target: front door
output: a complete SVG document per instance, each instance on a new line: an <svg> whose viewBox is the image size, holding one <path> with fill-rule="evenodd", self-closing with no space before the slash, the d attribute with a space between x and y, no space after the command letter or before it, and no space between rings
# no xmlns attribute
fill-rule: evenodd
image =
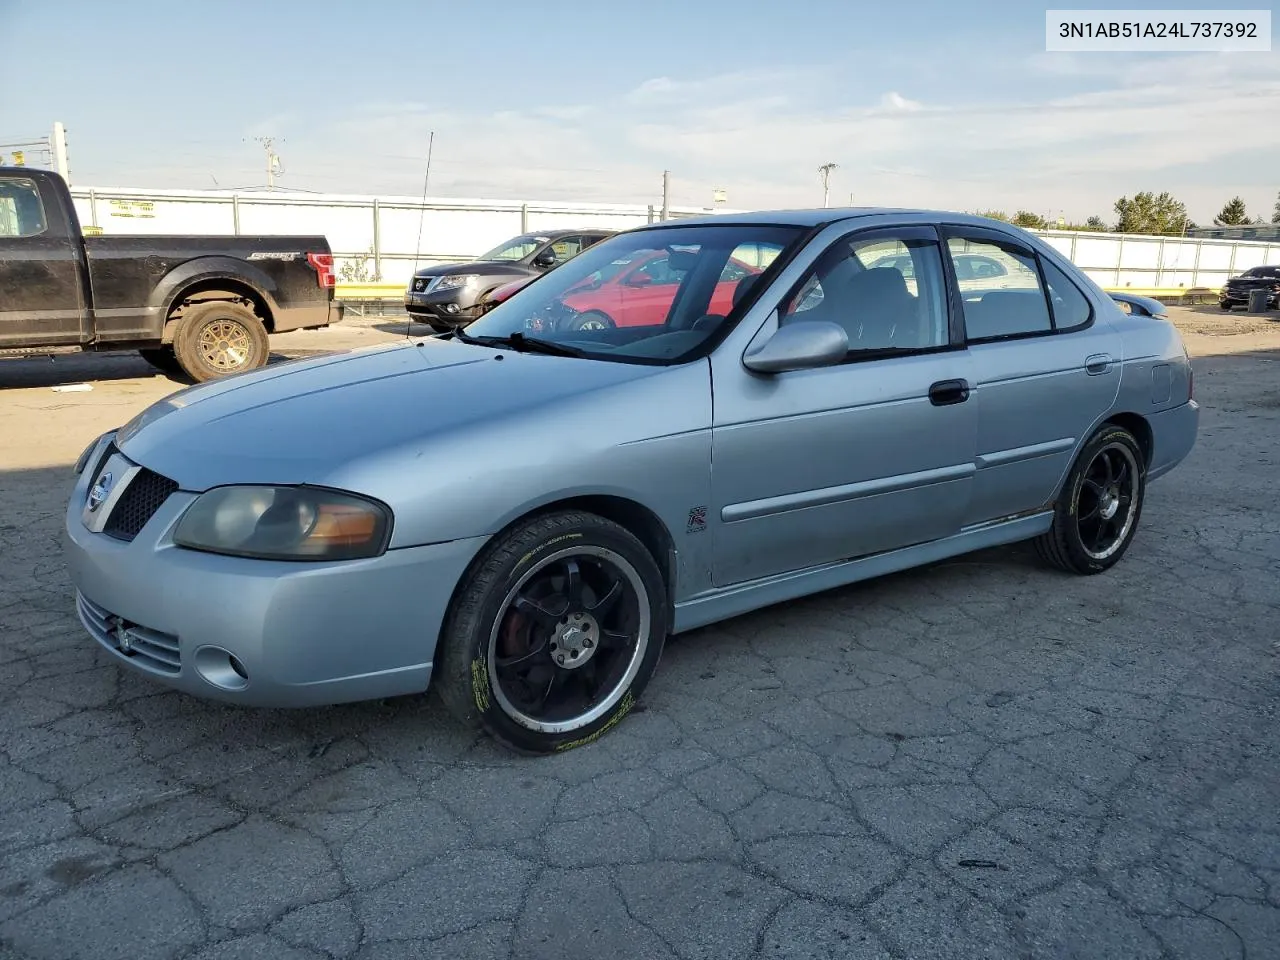
<svg viewBox="0 0 1280 960"><path fill-rule="evenodd" d="M62 345L79 343L88 338L79 259L79 238L71 235L69 218L63 214L55 196L43 197L36 178L6 174L0 177L0 347L10 344Z"/></svg>
<svg viewBox="0 0 1280 960"><path fill-rule="evenodd" d="M914 226L854 232L836 242L778 303L777 325L817 318L834 322L846 329L851 347L846 362L836 366L763 376L746 371L739 356L712 355L714 387L712 509L720 521L715 530L713 581L722 586L942 538L958 532L967 509L975 468L976 410L971 398L970 359L959 336L937 233L931 228ZM908 287L902 258L909 258L914 281ZM768 336L776 327L772 317L759 336Z"/></svg>
<svg viewBox="0 0 1280 960"><path fill-rule="evenodd" d="M947 250L956 270L969 350L973 364L978 422L977 465L972 498L964 519L966 526L1043 509L1052 501L1077 448L1113 403L1119 387L1122 352L1118 334L1105 319L1097 318L1086 295L1054 263L1002 234L975 227L947 227Z"/></svg>

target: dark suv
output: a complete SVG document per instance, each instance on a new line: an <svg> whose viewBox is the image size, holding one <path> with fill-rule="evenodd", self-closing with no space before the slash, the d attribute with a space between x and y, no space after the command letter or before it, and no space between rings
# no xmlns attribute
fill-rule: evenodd
<svg viewBox="0 0 1280 960"><path fill-rule="evenodd" d="M1274 309L1280 306L1280 266L1268 266L1252 267L1240 275L1229 279L1220 294L1220 307L1224 310L1228 310L1237 305L1247 305L1251 290L1258 288L1265 288L1269 290L1268 307Z"/></svg>
<svg viewBox="0 0 1280 960"><path fill-rule="evenodd" d="M483 312L482 301L493 290L514 280L536 276L550 268L569 259L615 232L610 230L595 229L591 230L559 230L522 234L503 243L471 262L445 264L422 268L416 271L405 294L405 308L411 319L429 325L438 332L445 332L470 322Z"/></svg>

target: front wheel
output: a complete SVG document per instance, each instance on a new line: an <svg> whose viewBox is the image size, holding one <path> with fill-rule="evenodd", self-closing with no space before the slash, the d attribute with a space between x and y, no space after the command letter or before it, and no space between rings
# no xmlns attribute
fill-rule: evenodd
<svg viewBox="0 0 1280 960"><path fill-rule="evenodd" d="M190 308L178 324L173 343L176 358L183 370L195 381L202 382L263 367L269 358L269 339L263 324L252 311L236 303L218 301L198 304Z"/></svg>
<svg viewBox="0 0 1280 960"><path fill-rule="evenodd" d="M622 720L634 705L656 667L666 635L667 603L663 579L654 559L632 533L601 517L576 510L540 516L500 536L474 563L455 596L439 639L433 683L449 710L465 724L483 727L498 741L523 753L550 754L593 742Z"/></svg>
<svg viewBox="0 0 1280 960"><path fill-rule="evenodd" d="M1054 519L1050 530L1035 540L1037 551L1044 560L1065 571L1085 575L1098 574L1117 563L1130 546L1137 528L1145 496L1145 458L1137 441L1129 431L1116 425L1106 425L1086 444L1067 478L1063 493L1056 505Z"/></svg>
<svg viewBox="0 0 1280 960"><path fill-rule="evenodd" d="M1232 308L1232 304L1228 301L1220 301L1219 304L1221 310L1228 312L1230 312Z"/></svg>
<svg viewBox="0 0 1280 960"><path fill-rule="evenodd" d="M593 310L577 314L562 324L561 329L568 331L598 330L614 328L616 325L613 319L602 311Z"/></svg>

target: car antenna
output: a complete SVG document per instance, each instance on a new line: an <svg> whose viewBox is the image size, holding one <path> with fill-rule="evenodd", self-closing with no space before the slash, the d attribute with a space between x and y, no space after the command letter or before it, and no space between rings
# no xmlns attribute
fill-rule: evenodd
<svg viewBox="0 0 1280 960"><path fill-rule="evenodd" d="M429 176L433 150L434 131L430 131L422 198L420 209L420 217L413 271L414 277L418 268L421 246L421 241L429 181ZM406 339L410 338L410 330L412 319L406 308ZM412 288L412 279L410 284Z"/></svg>

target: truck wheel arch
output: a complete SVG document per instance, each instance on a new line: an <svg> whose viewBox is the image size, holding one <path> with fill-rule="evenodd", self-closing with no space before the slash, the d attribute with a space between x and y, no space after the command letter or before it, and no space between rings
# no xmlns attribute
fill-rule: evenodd
<svg viewBox="0 0 1280 960"><path fill-rule="evenodd" d="M163 320L163 335L165 342L172 339L172 324L179 316L184 304L189 301L240 301L254 311L270 334L274 329L274 319L277 308L274 282L263 272L244 262L214 257L189 261L173 269L156 285L151 298L151 305Z"/></svg>

